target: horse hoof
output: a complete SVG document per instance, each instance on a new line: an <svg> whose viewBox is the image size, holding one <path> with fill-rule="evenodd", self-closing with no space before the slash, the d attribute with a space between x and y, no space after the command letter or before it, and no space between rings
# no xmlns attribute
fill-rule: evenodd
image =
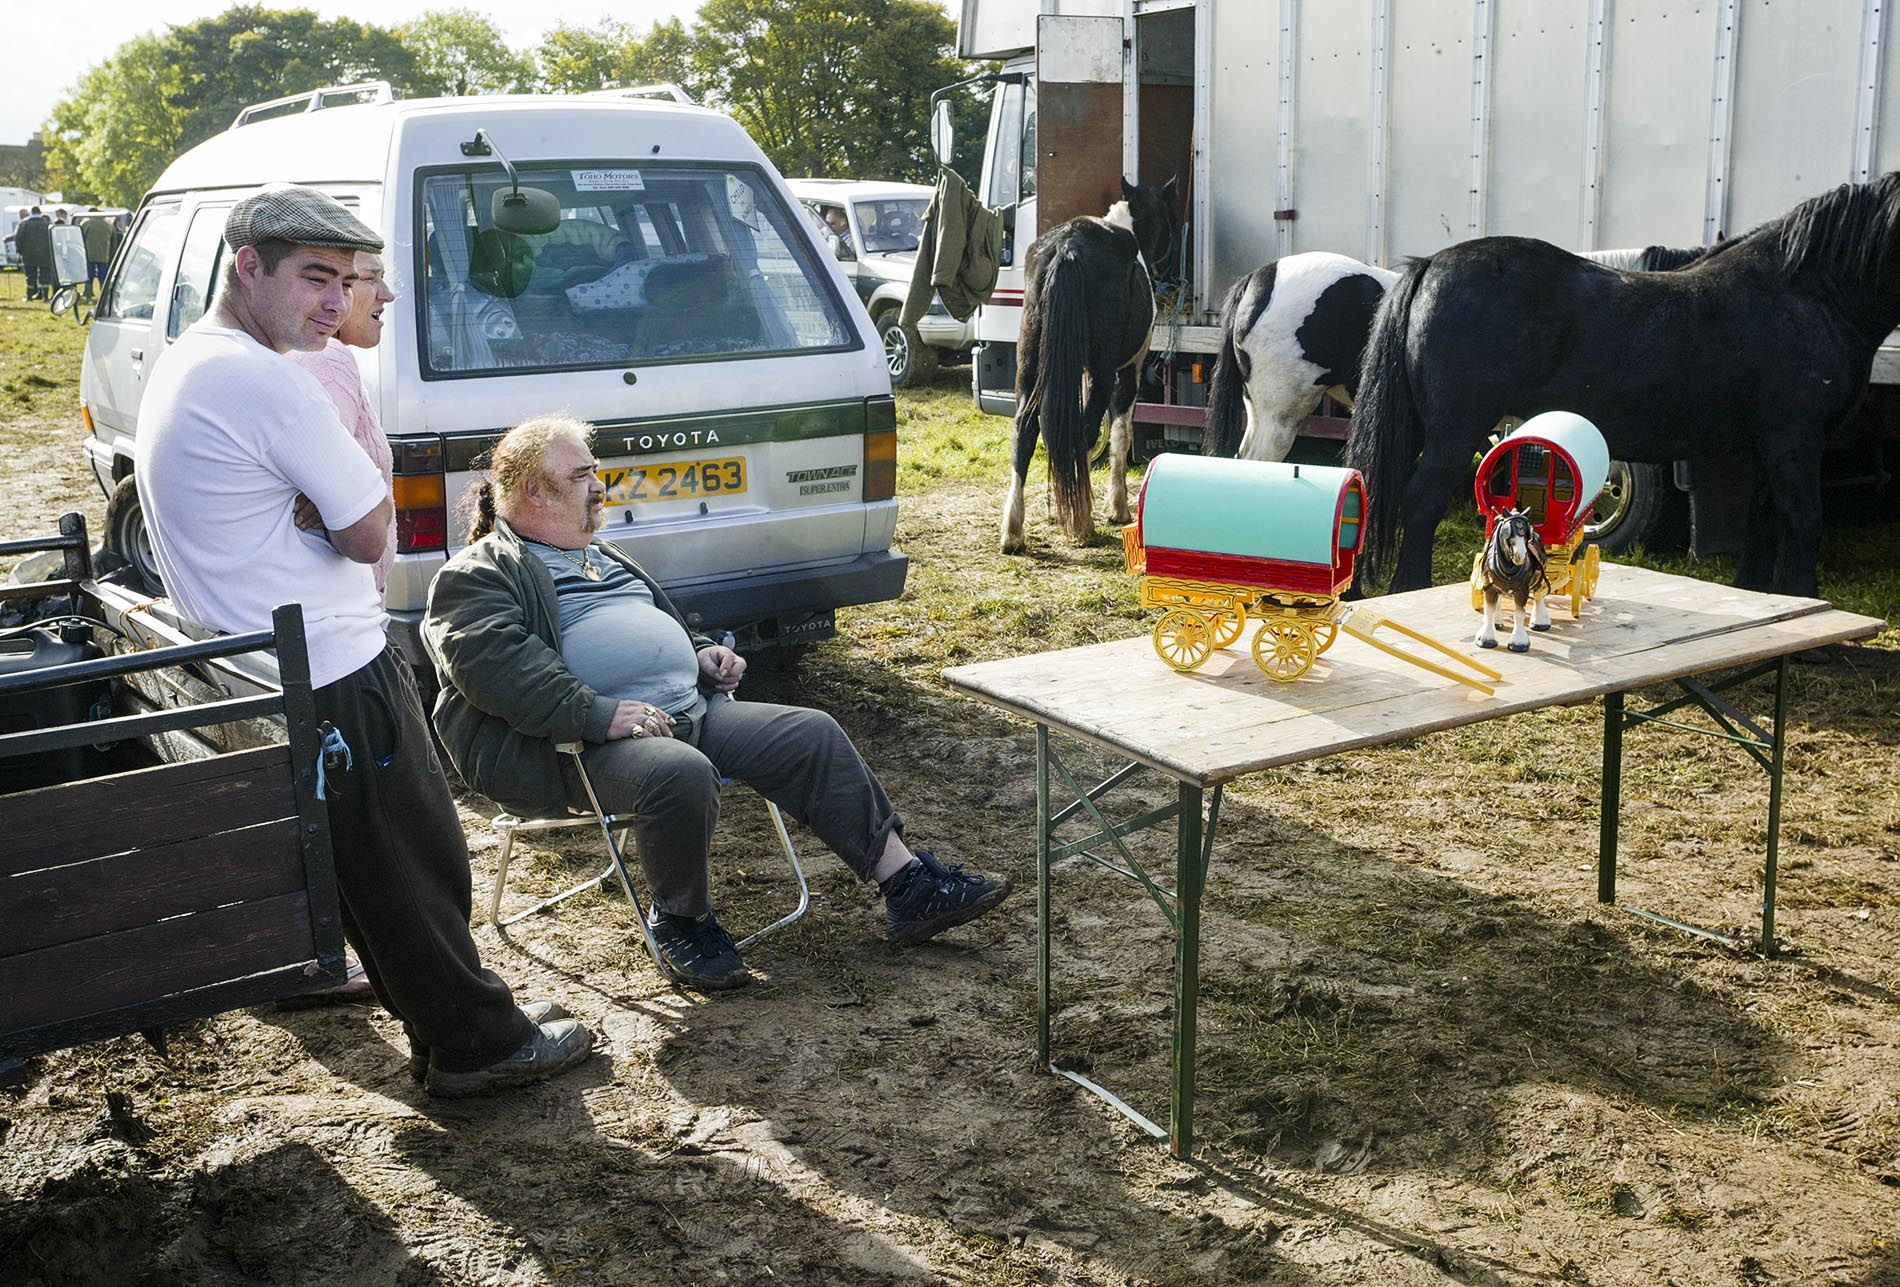
<svg viewBox="0 0 1900 1287"><path fill-rule="evenodd" d="M1530 650L1528 643L1520 644L1512 643L1507 645L1508 650L1514 653L1526 653Z"/></svg>
<svg viewBox="0 0 1900 1287"><path fill-rule="evenodd" d="M1532 631L1541 632L1547 632L1553 628L1551 624L1534 624L1529 627Z"/></svg>
<svg viewBox="0 0 1900 1287"><path fill-rule="evenodd" d="M1498 646L1496 640L1482 641L1478 641L1480 648L1490 649L1494 649Z"/></svg>

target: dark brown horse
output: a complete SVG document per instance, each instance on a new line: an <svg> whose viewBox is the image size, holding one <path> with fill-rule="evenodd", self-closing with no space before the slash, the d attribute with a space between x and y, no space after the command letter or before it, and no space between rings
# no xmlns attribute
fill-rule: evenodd
<svg viewBox="0 0 1900 1287"><path fill-rule="evenodd" d="M1900 172L1864 185L1842 185L1675 272L1623 272L1590 263L1543 241L1499 236L1464 242L1409 265L1376 312L1349 440L1347 462L1365 475L1372 498L1367 549L1373 572L1391 565L1404 526L1390 588L1401 591L1430 583L1432 537L1455 492L1466 486L1473 454L1500 419L1562 408L1585 416L1602 431L1612 458L1655 462L1747 450L1758 464L1753 517L1736 584L1813 596L1821 516L1820 467L1824 440L1864 396L1877 348L1900 317Z"/></svg>
<svg viewBox="0 0 1900 1287"><path fill-rule="evenodd" d="M1122 183L1123 198L1103 216L1072 219L1035 240L1025 262L1025 300L1017 357L1017 399L1011 479L1002 520L1001 552L1023 552L1023 487L1039 437L1048 456L1050 488L1058 521L1073 540L1084 541L1094 533L1090 461L1105 415L1113 411L1109 454L1111 520L1121 525L1131 521L1125 486L1134 404L1155 313L1153 280L1167 280L1178 255L1182 226L1173 179L1159 188Z"/></svg>

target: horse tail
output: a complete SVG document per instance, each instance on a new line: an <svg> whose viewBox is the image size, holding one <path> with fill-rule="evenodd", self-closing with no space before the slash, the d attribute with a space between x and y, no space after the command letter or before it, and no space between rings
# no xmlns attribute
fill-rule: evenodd
<svg viewBox="0 0 1900 1287"><path fill-rule="evenodd" d="M1247 355L1236 346L1235 333L1239 323L1241 300L1258 274L1251 273L1238 278L1221 305L1223 320L1221 345L1214 367L1209 388L1208 420L1203 441L1203 453L1208 456L1233 457L1238 454L1245 427L1244 398L1246 384L1251 374Z"/></svg>
<svg viewBox="0 0 1900 1287"><path fill-rule="evenodd" d="M1053 505L1059 525L1068 533L1087 533L1093 526L1090 465L1095 435L1082 413L1081 390L1087 361L1089 326L1084 267L1071 256L1058 252L1051 254L1040 294L1042 332L1032 396L1040 412L1040 429L1047 456Z"/></svg>
<svg viewBox="0 0 1900 1287"><path fill-rule="evenodd" d="M1374 316L1361 370L1360 388L1349 430L1345 462L1363 475L1367 486L1369 510L1362 566L1368 577L1377 577L1396 552L1401 513L1400 499L1418 453L1419 417L1411 385L1406 349L1412 306L1431 257L1413 258L1386 294Z"/></svg>

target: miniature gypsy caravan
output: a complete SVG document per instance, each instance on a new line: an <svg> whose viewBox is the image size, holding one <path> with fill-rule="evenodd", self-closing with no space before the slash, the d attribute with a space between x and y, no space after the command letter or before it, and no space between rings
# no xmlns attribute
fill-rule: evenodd
<svg viewBox="0 0 1900 1287"><path fill-rule="evenodd" d="M1516 509L1525 509L1544 546L1549 595L1569 597L1572 619L1579 616L1583 602L1594 594L1599 575L1600 552L1594 544L1582 548L1586 524L1608 478L1609 454L1601 434L1589 420L1570 412L1553 411L1534 416L1494 446L1481 460L1474 487L1477 503L1486 520L1487 544L1500 517ZM1482 610L1481 550L1472 563L1473 610Z"/></svg>
<svg viewBox="0 0 1900 1287"><path fill-rule="evenodd" d="M1257 667L1272 680L1293 681L1306 673L1342 629L1394 656L1489 693L1489 685L1376 640L1372 633L1386 625L1494 681L1498 673L1359 604L1343 604L1338 597L1352 582L1355 560L1363 540L1367 495L1360 473L1342 468L1165 454L1152 461L1143 484L1136 523L1123 528L1127 569L1141 576L1141 606L1164 610L1152 631L1156 652L1174 670L1191 671L1240 638L1250 617L1261 621L1250 648Z"/></svg>

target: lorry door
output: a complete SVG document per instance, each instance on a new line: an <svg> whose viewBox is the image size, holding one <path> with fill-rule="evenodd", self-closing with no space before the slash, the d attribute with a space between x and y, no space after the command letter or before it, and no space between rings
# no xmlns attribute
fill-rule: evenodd
<svg viewBox="0 0 1900 1287"><path fill-rule="evenodd" d="M1121 196L1123 95L1122 19L1115 17L1083 17L1041 14L1037 26L1037 123L1036 144L1037 204L1036 236L1080 215L1102 216ZM1025 253L1019 228L1017 259Z"/></svg>

